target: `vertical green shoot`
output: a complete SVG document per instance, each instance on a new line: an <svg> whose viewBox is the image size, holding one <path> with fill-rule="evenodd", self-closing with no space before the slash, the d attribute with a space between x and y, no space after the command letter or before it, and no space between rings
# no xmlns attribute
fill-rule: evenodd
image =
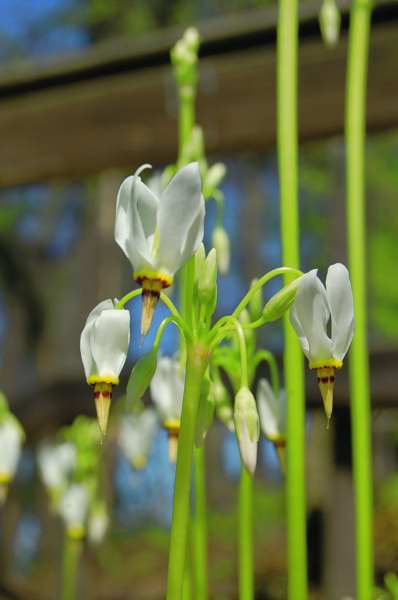
<svg viewBox="0 0 398 600"><path fill-rule="evenodd" d="M298 175L297 78L298 29L297 0L280 0L277 37L277 142L280 188L282 255L282 263L290 267L299 269ZM288 600L302 600L308 597L307 589L306 514L304 454L305 437L305 409L303 359L297 338L289 322L288 316L285 316L284 325L285 343L284 360L286 392L289 400L287 410L287 513L288 535Z"/></svg>
<svg viewBox="0 0 398 600"><path fill-rule="evenodd" d="M371 8L370 0L353 0L351 11L348 56L346 111L347 177L347 212L349 261L354 300L355 322L355 332L350 353L350 392L351 396L353 461L356 515L356 560L357 596L358 600L371 600L373 591L372 489L372 478L369 376L367 334L366 302L367 292L366 283L365 228L365 141L366 119L365 115L366 101L367 66Z"/></svg>

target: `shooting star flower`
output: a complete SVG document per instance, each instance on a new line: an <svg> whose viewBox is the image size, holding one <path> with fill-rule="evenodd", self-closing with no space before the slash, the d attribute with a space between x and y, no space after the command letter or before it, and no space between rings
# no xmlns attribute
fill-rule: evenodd
<svg viewBox="0 0 398 600"><path fill-rule="evenodd" d="M113 386L119 384L119 375L124 365L128 351L130 335L130 314L128 310L115 310L112 300L105 300L96 306L91 312L88 317L80 339L80 347L87 383L94 386L94 395L99 426L102 433L106 433Z"/></svg>
<svg viewBox="0 0 398 600"><path fill-rule="evenodd" d="M121 448L134 468L138 470L144 468L147 463L151 449L154 436L158 426L158 422L155 410L147 409L138 415L133 415L123 418L120 426L119 435L119 444Z"/></svg>
<svg viewBox="0 0 398 600"><path fill-rule="evenodd" d="M333 403L333 392L335 380L335 369L340 369L343 364L343 360L351 343L354 331L354 315L352 290L348 271L344 265L338 263L329 267L326 280L326 289L317 275L317 270L312 270L301 278L295 301L292 308L290 316L291 322L298 336L304 353L308 359L310 369L316 369L318 382L323 400L325 412L329 422L332 413ZM331 318L331 336L328 335L328 324Z"/></svg>
<svg viewBox="0 0 398 600"><path fill-rule="evenodd" d="M143 287L143 307L141 325L141 335L146 335L151 325L153 313L162 289L171 286L175 274L186 261L195 253L203 239L203 233L205 206L201 190L201 182L198 163L190 163L177 172L163 192L158 197L144 184L139 176L142 171L151 165L143 165L134 174L123 181L119 190L116 207L115 240L129 260L133 268L133 278Z"/></svg>
<svg viewBox="0 0 398 600"><path fill-rule="evenodd" d="M258 382L256 397L261 429L266 438L273 443L276 450L282 467L284 468L285 461L284 458L284 451L286 443L286 395L284 390L280 391L279 397L277 397L268 381L264 377Z"/></svg>

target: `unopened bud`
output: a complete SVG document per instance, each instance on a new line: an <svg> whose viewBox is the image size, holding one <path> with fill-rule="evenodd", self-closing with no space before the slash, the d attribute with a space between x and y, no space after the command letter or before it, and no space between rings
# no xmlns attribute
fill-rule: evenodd
<svg viewBox="0 0 398 600"><path fill-rule="evenodd" d="M235 398L234 417L235 425L240 451L242 462L250 473L253 474L255 470L257 458L257 445L259 438L260 430L259 417L257 411L255 398L251 392L247 387L242 387L237 394Z"/></svg>
<svg viewBox="0 0 398 600"><path fill-rule="evenodd" d="M205 177L203 186L204 188L204 194L205 198L211 197L216 189L218 188L225 176L226 172L226 166L222 163L217 163L208 168Z"/></svg>
<svg viewBox="0 0 398 600"><path fill-rule="evenodd" d="M212 246L216 249L217 255L217 261L220 274L224 275L228 273L230 261L230 243L229 238L224 228L220 226L216 226L213 232L212 239Z"/></svg>
<svg viewBox="0 0 398 600"><path fill-rule="evenodd" d="M299 284L302 277L298 277L275 294L266 304L263 311L263 317L265 321L270 322L277 320L288 310L295 300Z"/></svg>
<svg viewBox="0 0 398 600"><path fill-rule="evenodd" d="M341 18L339 10L334 0L324 0L319 16L319 20L322 37L326 46L330 47L334 47L337 45L339 37Z"/></svg>
<svg viewBox="0 0 398 600"><path fill-rule="evenodd" d="M182 38L188 48L193 51L197 51L199 47L200 41L200 37L199 33L197 29L193 27L189 27L185 32L183 38Z"/></svg>
<svg viewBox="0 0 398 600"><path fill-rule="evenodd" d="M197 287L199 300L206 304L213 304L217 289L217 260L216 251L213 247L202 264L201 269L198 274Z"/></svg>

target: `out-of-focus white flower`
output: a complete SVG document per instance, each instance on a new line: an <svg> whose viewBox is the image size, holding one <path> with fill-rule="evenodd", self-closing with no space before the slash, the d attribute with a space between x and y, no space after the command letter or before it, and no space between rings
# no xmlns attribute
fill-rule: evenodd
<svg viewBox="0 0 398 600"><path fill-rule="evenodd" d="M341 21L341 16L335 0L324 0L319 15L319 20L321 32L325 45L331 48L335 47L337 45L339 37Z"/></svg>
<svg viewBox="0 0 398 600"><path fill-rule="evenodd" d="M238 441L242 461L247 470L252 474L254 473L257 459L257 446L259 438L260 429L259 422L259 418L254 397L250 390L246 387L242 387L237 394L235 398L234 414L235 428Z"/></svg>
<svg viewBox="0 0 398 600"><path fill-rule="evenodd" d="M130 337L130 314L128 310L121 310L115 309L112 300L105 300L96 306L89 315L81 335L80 343L81 355L88 385L94 385L94 395L99 425L102 433L106 433L107 425L112 394L112 386L119 384L119 375L126 360Z"/></svg>
<svg viewBox="0 0 398 600"><path fill-rule="evenodd" d="M230 261L230 243L229 238L225 230L222 226L216 226L213 231L212 238L212 244L216 251L217 263L219 271L222 275L226 275L228 273Z"/></svg>
<svg viewBox="0 0 398 600"><path fill-rule="evenodd" d="M133 270L133 277L143 288L143 306L141 326L141 334L145 336L150 327L154 309L162 289L171 285L175 274L180 268L197 250L203 238L205 206L201 190L201 181L198 163L191 163L179 170L161 194L157 196L144 184L139 176L142 171L151 165L144 165L137 170L135 174L124 180L120 187L117 200L115 228L115 240L131 263Z"/></svg>
<svg viewBox="0 0 398 600"><path fill-rule="evenodd" d="M303 276L300 280L296 298L291 310L290 318L292 324L298 335L304 353L309 361L309 368L317 370L318 381L323 400L326 415L329 421L331 416L333 404L333 391L335 379L334 372L342 366L344 357L351 343L354 331L354 315L352 290L348 271L344 265L338 263L329 267L326 280L326 289L317 276L317 270L313 270ZM328 335L328 324L331 318L331 336Z"/></svg>
<svg viewBox="0 0 398 600"><path fill-rule="evenodd" d="M50 493L55 508L56 507L63 490L66 486L70 475L76 464L76 450L73 444L66 442L58 444L43 443L38 449L37 456L39 471L44 484Z"/></svg>
<svg viewBox="0 0 398 600"><path fill-rule="evenodd" d="M64 521L67 535L75 539L80 539L85 536L86 528L86 524L89 506L89 494L85 485L76 483L69 486L63 495L59 507L59 512Z"/></svg>
<svg viewBox="0 0 398 600"><path fill-rule="evenodd" d="M14 476L17 468L24 439L24 434L22 429L17 420L9 413L0 423L0 485L8 485Z"/></svg>
<svg viewBox="0 0 398 600"><path fill-rule="evenodd" d="M157 363L157 367L150 385L151 396L169 436L169 455L171 462L175 461L176 455L181 416L185 376L181 370L179 362L175 358L163 357L159 357Z"/></svg>
<svg viewBox="0 0 398 600"><path fill-rule="evenodd" d="M285 440L286 434L286 395L283 389L277 397L268 381L264 378L259 380L256 397L261 428L264 434L268 439L276 444Z"/></svg>
<svg viewBox="0 0 398 600"><path fill-rule="evenodd" d="M139 415L132 415L128 417L124 417L121 423L119 433L119 445L132 465L136 469L140 469L144 468L148 460L157 426L158 421L155 411L147 409Z"/></svg>
<svg viewBox="0 0 398 600"><path fill-rule="evenodd" d="M102 503L97 503L90 512L89 516L88 525L88 538L91 543L97 545L101 543L104 539L109 526L109 518L106 509L105 505Z"/></svg>

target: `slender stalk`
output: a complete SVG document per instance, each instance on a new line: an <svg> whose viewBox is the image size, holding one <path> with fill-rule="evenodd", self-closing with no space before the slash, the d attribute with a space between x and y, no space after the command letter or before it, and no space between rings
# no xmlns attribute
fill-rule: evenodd
<svg viewBox="0 0 398 600"><path fill-rule="evenodd" d="M75 600L77 597L77 592L76 588L77 580L78 567L82 549L82 544L81 540L71 539L66 533L64 538L63 561L63 571L62 594L62 600Z"/></svg>
<svg viewBox="0 0 398 600"><path fill-rule="evenodd" d="M205 446L194 449L194 482L195 486L194 507L193 527L194 545L194 559L193 563L195 587L195 600L207 600L208 594L207 548L207 529L206 506L205 457Z"/></svg>
<svg viewBox="0 0 398 600"><path fill-rule="evenodd" d="M253 500L253 481L251 475L242 464L239 489L239 600L253 600L254 596L254 575L253 552L253 516L252 512Z"/></svg>
<svg viewBox="0 0 398 600"><path fill-rule="evenodd" d="M371 600L373 587L372 481L369 377L366 304L366 269L365 246L366 241L365 214L365 149L367 64L371 9L371 3L367 0L354 0L351 11L348 56L346 114L348 252L354 299L355 321L355 334L350 353L350 384L352 420L352 438L356 515L356 553L357 599L362 600Z"/></svg>
<svg viewBox="0 0 398 600"><path fill-rule="evenodd" d="M282 255L283 264L299 269L298 177L297 173L298 153L297 118L297 75L298 27L297 0L280 0L279 7L277 42L277 140L280 188ZM298 341L286 314L284 321L285 348L284 353L285 381L287 396L289 400L287 410L287 513L288 535L288 600L302 600L308 597L307 586L306 510L304 453L305 411L303 360ZM286 281L291 279L286 275Z"/></svg>
<svg viewBox="0 0 398 600"><path fill-rule="evenodd" d="M193 451L194 439L197 414L200 397L201 384L208 364L208 356L207 349L198 342L193 345L189 345L187 349L186 372L180 432L177 459L172 523L170 541L167 590L167 600L181 600L183 585L186 548L190 509L190 497Z"/></svg>

